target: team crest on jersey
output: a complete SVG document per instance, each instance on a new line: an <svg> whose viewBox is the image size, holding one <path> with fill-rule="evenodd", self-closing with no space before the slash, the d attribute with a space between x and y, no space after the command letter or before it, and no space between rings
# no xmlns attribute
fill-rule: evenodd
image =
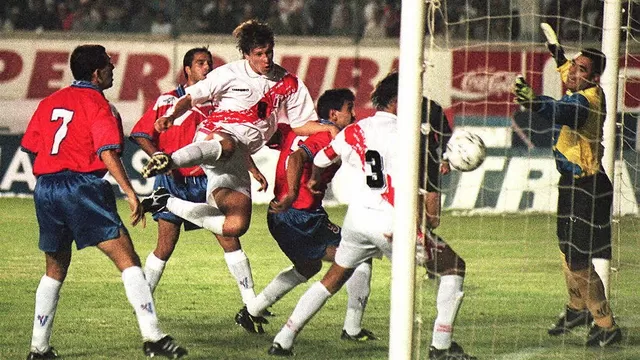
<svg viewBox="0 0 640 360"><path fill-rule="evenodd" d="M49 316L47 315L37 315L37 319L41 326L45 326L46 322L47 323Z"/></svg>

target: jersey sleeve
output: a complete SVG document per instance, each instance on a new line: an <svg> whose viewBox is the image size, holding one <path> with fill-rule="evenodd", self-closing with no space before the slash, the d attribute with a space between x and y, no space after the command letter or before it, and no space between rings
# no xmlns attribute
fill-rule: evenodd
<svg viewBox="0 0 640 360"><path fill-rule="evenodd" d="M297 78L298 84L297 91L287 98L287 117L292 128L300 127L304 125L309 121L317 121L318 119L311 96L307 88L301 80Z"/></svg>
<svg viewBox="0 0 640 360"><path fill-rule="evenodd" d="M146 111L134 126L131 131L130 138L142 137L153 141L158 135L154 127L155 121L162 116L174 105L177 100L176 96L169 94L164 94L159 97L154 105Z"/></svg>
<svg viewBox="0 0 640 360"><path fill-rule="evenodd" d="M351 149L345 138L345 131L343 130L332 140L331 140L330 144L318 152L314 158L314 165L319 166L317 167L325 168L339 161L341 156L346 157Z"/></svg>
<svg viewBox="0 0 640 360"><path fill-rule="evenodd" d="M303 142L298 146L301 148L308 154L310 159L314 158L317 153L327 146L331 142L332 138L330 132L320 132L322 133L317 133L310 136Z"/></svg>
<svg viewBox="0 0 640 360"><path fill-rule="evenodd" d="M91 129L90 129L95 151L99 156L102 151L107 150L116 150L121 153L122 149L122 137L123 139L121 122L113 113L110 106L105 99L104 103L98 103L94 111L94 115L92 116Z"/></svg>
<svg viewBox="0 0 640 360"><path fill-rule="evenodd" d="M212 100L214 96L222 91L230 80L232 73L224 67L218 67L207 74L205 78L192 85L185 88L185 92L191 96L192 100L192 106L195 106L204 103L209 100Z"/></svg>

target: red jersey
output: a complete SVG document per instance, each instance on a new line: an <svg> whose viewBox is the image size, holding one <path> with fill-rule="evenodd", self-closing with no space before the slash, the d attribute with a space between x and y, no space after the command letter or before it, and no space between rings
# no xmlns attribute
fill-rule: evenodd
<svg viewBox="0 0 640 360"><path fill-rule="evenodd" d="M283 198L288 192L288 187L286 169L289 156L301 147L307 153L311 159L322 149L330 143L332 139L330 132L321 132L308 136L299 136L294 133L288 125L279 123L278 128L282 135L279 148L280 154L277 165L274 190L274 194L277 199ZM339 168L339 164L333 164L327 170L323 172L321 179L321 186L322 194L315 195L307 188L307 184L310 179L313 161L309 161L304 163L300 184L298 197L291 207L300 210L312 210L321 207L327 185L332 179Z"/></svg>
<svg viewBox="0 0 640 360"><path fill-rule="evenodd" d="M154 106L147 110L134 126L131 132L131 138L142 137L149 139L155 144L159 151L170 154L192 142L198 125L213 111L214 107L210 101L191 109L175 120L172 127L162 133L158 133L154 128L154 124L157 119L165 114L185 93L182 85L177 88L158 97ZM182 176L200 176L205 174L200 166L176 169Z"/></svg>
<svg viewBox="0 0 640 360"><path fill-rule="evenodd" d="M123 141L122 122L114 107L107 101L102 92L93 87L86 82L75 82L72 86L60 90L42 100L30 121L21 142L22 149L36 155L33 172L36 176L61 172L66 170L83 173L99 171L106 173L106 167L100 158L100 153L104 150L110 150L114 149L121 153L124 145Z"/></svg>

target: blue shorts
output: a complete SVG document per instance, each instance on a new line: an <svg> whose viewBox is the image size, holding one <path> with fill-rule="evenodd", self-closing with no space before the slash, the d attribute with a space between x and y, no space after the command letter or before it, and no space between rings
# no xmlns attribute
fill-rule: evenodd
<svg viewBox="0 0 640 360"><path fill-rule="evenodd" d="M341 235L341 228L330 221L327 214L322 207L312 212L294 209L291 208L285 212L276 214L268 213L267 218L269 230L281 249L290 260L294 262L298 262L321 259L325 254L327 247L331 245L336 246L340 243Z"/></svg>
<svg viewBox="0 0 640 360"><path fill-rule="evenodd" d="M96 175L66 171L58 173L39 176L37 182L34 193L35 208L40 230L39 249L46 252L71 251L71 244L75 240L77 250L105 241L118 238L121 228L126 234L126 230L118 214L115 197L111 183Z"/></svg>
<svg viewBox="0 0 640 360"><path fill-rule="evenodd" d="M163 187L167 189L174 197L196 203L205 203L207 192L207 179L205 175L194 177L182 177L177 179L172 176L165 174L160 174L155 177L154 188ZM153 215L153 220L161 219L170 222L179 226L184 223L184 229L187 231L201 228L196 225L183 219L168 211L163 211Z"/></svg>

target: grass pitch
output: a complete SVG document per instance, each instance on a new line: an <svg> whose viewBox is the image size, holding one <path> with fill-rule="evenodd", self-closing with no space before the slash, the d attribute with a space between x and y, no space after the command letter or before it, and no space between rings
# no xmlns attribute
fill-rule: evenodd
<svg viewBox="0 0 640 360"><path fill-rule="evenodd" d="M623 344L607 349L583 348L586 328L565 336L550 338L545 332L562 308L566 297L555 236L555 219L553 215L517 215L461 217L445 214L439 234L466 259L468 272L465 284L465 299L456 324L455 339L479 359L595 359L640 360L640 219L624 217L614 228L614 253L611 301L617 321L624 331ZM211 234L203 230L183 234L155 295L162 328L190 350L188 359L267 359L266 352L274 336L286 320L307 285L295 289L272 308L275 314L262 336L248 334L233 322L233 316L242 305L238 290L227 269L220 248ZM68 277L62 289L51 342L63 359L144 359L136 321L125 296L119 272L96 248L89 248L74 254ZM0 198L1 217L0 266L0 359L24 359L28 351L31 333L35 289L44 271L44 257L37 247L38 229L31 199ZM388 355L390 264L388 260L374 261L371 297L365 315L364 326L380 336L380 340L367 343L352 343L339 340L346 304L346 294L343 290L330 300L298 337L294 350L297 359L386 359ZM268 233L265 220L265 205L256 205L254 210L252 227L241 241L250 259L257 291L261 290L288 262ZM421 278L424 272L418 269L420 279L417 294L418 319L415 333L420 343L416 347L416 358L426 359L435 309L436 281ZM128 227L142 261L154 247L157 227L149 218L146 229ZM327 209L333 220L340 225L345 207ZM119 202L122 219L129 219L126 203Z"/></svg>

